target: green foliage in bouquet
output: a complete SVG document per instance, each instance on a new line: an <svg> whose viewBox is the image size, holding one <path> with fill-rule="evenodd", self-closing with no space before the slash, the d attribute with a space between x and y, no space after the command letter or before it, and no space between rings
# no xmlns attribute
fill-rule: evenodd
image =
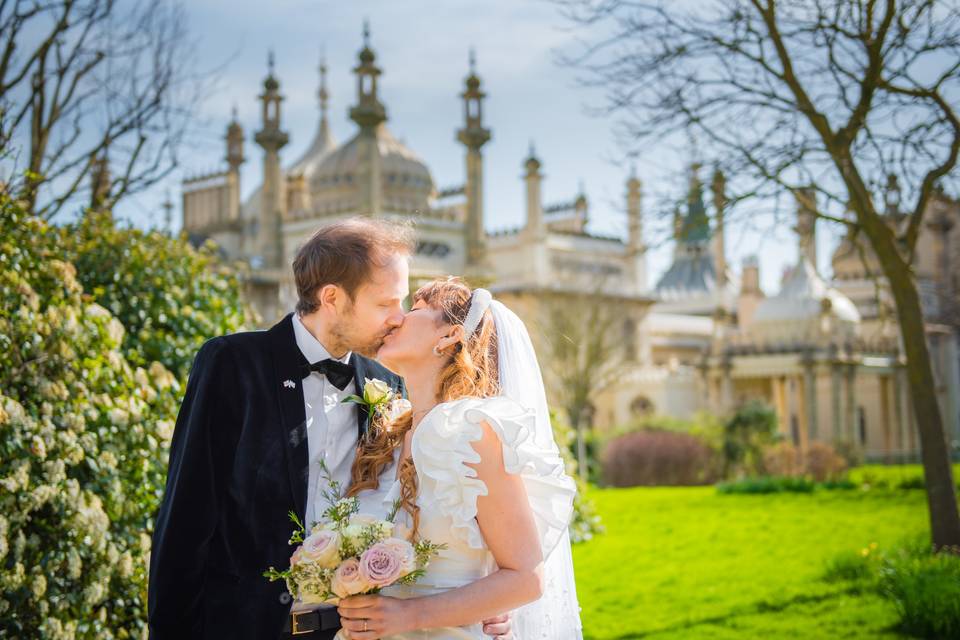
<svg viewBox="0 0 960 640"><path fill-rule="evenodd" d="M134 363L126 356L124 326L109 311L85 294L73 264L63 259L62 231L26 214L0 192L0 488L0 637L86 638L99 639L146 637L146 574L153 515L161 497L169 445L181 389L176 376L163 366L139 356Z"/></svg>
<svg viewBox="0 0 960 640"><path fill-rule="evenodd" d="M577 481L577 494L574 501L574 516L570 526L570 536L573 543L583 542L589 540L595 535L603 533L604 529L593 502L586 495L587 484L577 474L577 463L572 451L572 447L575 440L575 432L559 413L551 411L551 421L555 439L565 462L567 473Z"/></svg>
<svg viewBox="0 0 960 640"><path fill-rule="evenodd" d="M196 250L182 237L171 237L160 232L118 226L109 213L87 212L77 223L61 228L61 239L63 250L76 267L80 285L119 320L127 330L123 346L126 358L133 364L143 366L155 361L162 363L184 381L197 349L209 338L251 328L257 324L255 313L241 298L241 288L236 271L221 262L212 242Z"/></svg>

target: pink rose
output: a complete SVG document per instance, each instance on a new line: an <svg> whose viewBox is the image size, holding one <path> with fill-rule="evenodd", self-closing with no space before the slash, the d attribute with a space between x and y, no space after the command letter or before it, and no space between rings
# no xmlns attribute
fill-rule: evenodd
<svg viewBox="0 0 960 640"><path fill-rule="evenodd" d="M339 552L339 536L337 532L328 530L320 530L307 537L301 545L302 553L302 560L316 563L325 568L335 568L340 561Z"/></svg>
<svg viewBox="0 0 960 640"><path fill-rule="evenodd" d="M414 547L406 540L392 537L382 541L382 544L394 550L400 560L401 568L400 578L412 572L416 569L416 555Z"/></svg>
<svg viewBox="0 0 960 640"><path fill-rule="evenodd" d="M291 556L289 565L292 567L299 563L302 559L303 552L301 546L298 546L297 548Z"/></svg>
<svg viewBox="0 0 960 640"><path fill-rule="evenodd" d="M403 558L397 547L380 542L373 545L361 555L359 570L361 577L375 587L384 587L392 584L402 576Z"/></svg>
<svg viewBox="0 0 960 640"><path fill-rule="evenodd" d="M337 569L331 582L331 591L341 598L343 598L369 590L372 587L362 577L359 569L360 563L356 558L351 557L341 563Z"/></svg>

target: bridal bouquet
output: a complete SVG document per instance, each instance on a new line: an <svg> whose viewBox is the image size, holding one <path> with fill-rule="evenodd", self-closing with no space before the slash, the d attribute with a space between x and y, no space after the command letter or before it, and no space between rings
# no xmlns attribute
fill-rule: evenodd
<svg viewBox="0 0 960 640"><path fill-rule="evenodd" d="M298 544L290 559L290 567L282 572L271 567L262 574L271 581L284 579L291 595L305 603L324 603L335 604L341 599L352 595L378 593L385 586L414 583L424 572L430 560L443 547L423 539L411 544L393 523L400 506L397 501L387 519L378 519L358 513L358 499L341 497L339 484L328 480L331 489L324 495L330 505L323 514L324 521L313 525L309 533L295 513L290 512L290 519L296 526L289 544Z"/></svg>

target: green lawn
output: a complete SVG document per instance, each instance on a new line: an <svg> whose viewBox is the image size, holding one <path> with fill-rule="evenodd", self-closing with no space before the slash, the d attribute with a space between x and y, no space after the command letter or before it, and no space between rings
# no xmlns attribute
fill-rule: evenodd
<svg viewBox="0 0 960 640"><path fill-rule="evenodd" d="M891 628L897 620L892 606L873 593L854 593L849 585L823 582L824 562L843 550L858 550L873 542L885 548L911 535L922 535L928 528L924 492L919 490L821 491L812 494L718 495L713 487L598 489L591 492L608 532L573 549L586 639L650 638L900 638Z"/></svg>

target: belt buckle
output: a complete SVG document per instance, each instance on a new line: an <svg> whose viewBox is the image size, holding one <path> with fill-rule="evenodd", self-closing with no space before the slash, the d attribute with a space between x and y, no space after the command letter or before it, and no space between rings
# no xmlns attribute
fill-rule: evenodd
<svg viewBox="0 0 960 640"><path fill-rule="evenodd" d="M305 630L299 630L298 616L308 614L314 612L308 611L303 612L292 612L291 615L292 618L291 623L291 635L301 635L311 633L312 630L307 629Z"/></svg>

